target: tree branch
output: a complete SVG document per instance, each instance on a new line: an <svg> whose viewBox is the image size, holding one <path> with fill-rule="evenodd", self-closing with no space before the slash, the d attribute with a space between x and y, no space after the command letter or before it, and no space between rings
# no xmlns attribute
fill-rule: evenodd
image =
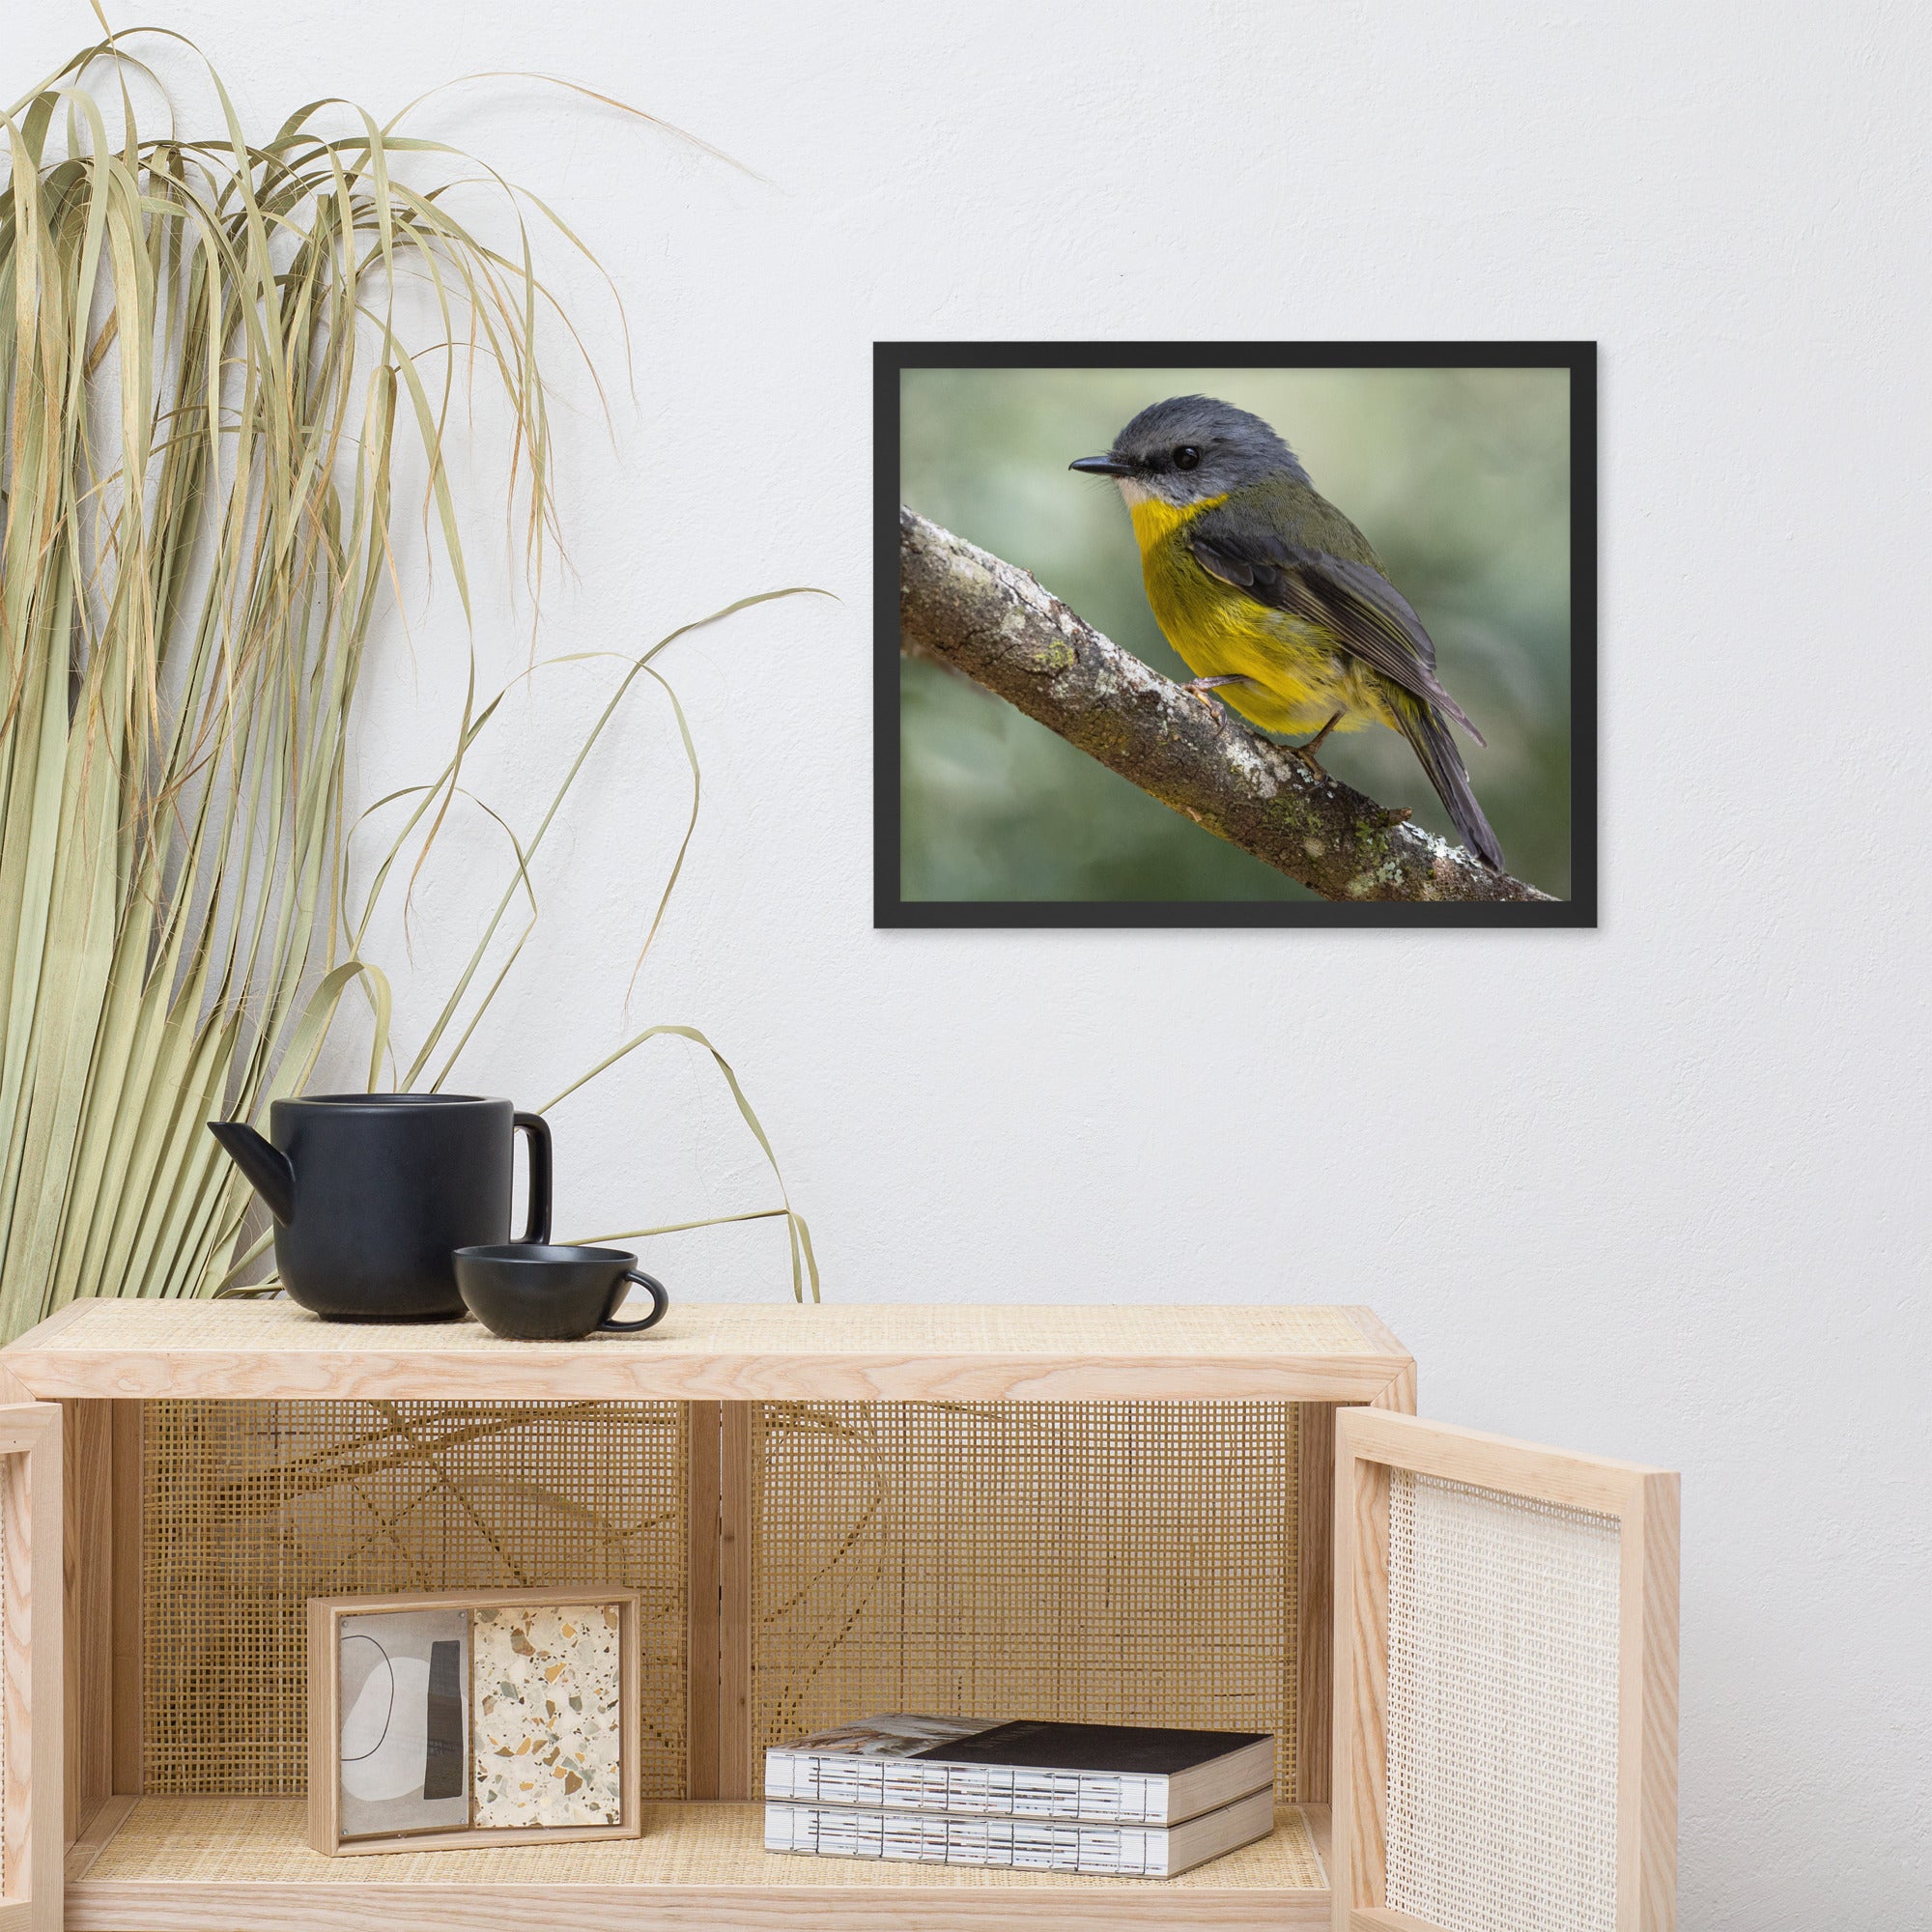
<svg viewBox="0 0 1932 1932"><path fill-rule="evenodd" d="M1550 896L1513 877L1492 872L1472 857L1333 779L1317 779L1301 761L1214 703L1211 708L1092 628L1023 571L901 507L901 649L951 667L997 695L1171 808L1331 900L1531 901Z"/></svg>

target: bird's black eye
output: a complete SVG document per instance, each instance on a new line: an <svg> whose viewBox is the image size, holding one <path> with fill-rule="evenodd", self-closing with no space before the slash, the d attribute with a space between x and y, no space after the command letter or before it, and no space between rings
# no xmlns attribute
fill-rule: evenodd
<svg viewBox="0 0 1932 1932"><path fill-rule="evenodd" d="M1195 469L1201 459L1201 451L1193 445L1181 445L1173 452L1173 463L1176 469L1185 471Z"/></svg>

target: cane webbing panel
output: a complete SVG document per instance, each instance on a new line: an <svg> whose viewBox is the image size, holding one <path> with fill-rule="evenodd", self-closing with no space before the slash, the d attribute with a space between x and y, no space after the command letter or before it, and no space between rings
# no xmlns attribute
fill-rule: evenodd
<svg viewBox="0 0 1932 1932"><path fill-rule="evenodd" d="M143 1603L145 1789L161 1794L299 1794L306 1786L305 1604L308 1597L404 1590L625 1584L640 1589L644 1795L675 1799L685 1789L685 1406L680 1403L383 1403L319 1402L156 1402L145 1405Z"/></svg>
<svg viewBox="0 0 1932 1932"><path fill-rule="evenodd" d="M1612 1932L1615 1927L1620 1537L1616 1519L1395 1469L1390 1490L1386 1903L1450 1932Z"/></svg>
<svg viewBox="0 0 1932 1932"><path fill-rule="evenodd" d="M645 1804L641 1838L330 1858L305 1846L303 1807L292 1800L142 1799L70 1895L82 1897L93 1881L127 1885L313 1884L346 1889L374 1884L722 1886L739 1888L1065 1890L1179 1889L1218 1891L1257 1889L1298 1890L1325 1888L1326 1878L1305 1819L1297 1808L1278 1808L1273 1835L1175 1878L1155 1881L980 1867L768 1855L764 1850L762 1805L730 1804ZM668 1921L644 1893L637 1901L639 1930ZM573 1922L568 1892L552 1915L560 1927ZM424 1923L438 1923L433 1892Z"/></svg>
<svg viewBox="0 0 1932 1932"><path fill-rule="evenodd" d="M760 1405L755 1410L752 1708L756 1791L765 1747L805 1732L888 1711L1269 1731L1277 1738L1278 1793L1293 1794L1297 1656L1297 1427L1295 1404L1078 1403Z"/></svg>

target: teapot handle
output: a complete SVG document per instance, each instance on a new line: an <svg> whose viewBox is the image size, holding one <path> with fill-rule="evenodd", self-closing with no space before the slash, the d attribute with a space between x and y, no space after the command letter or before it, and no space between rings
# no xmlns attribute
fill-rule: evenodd
<svg viewBox="0 0 1932 1932"><path fill-rule="evenodd" d="M552 1231L552 1146L548 1124L540 1114L520 1112L514 1113L514 1129L528 1136L528 1180L526 1228L519 1239L523 1244L549 1244Z"/></svg>

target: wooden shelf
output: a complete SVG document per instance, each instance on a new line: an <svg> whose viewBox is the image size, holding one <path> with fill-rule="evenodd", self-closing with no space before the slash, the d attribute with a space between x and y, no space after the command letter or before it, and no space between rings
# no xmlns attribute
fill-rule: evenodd
<svg viewBox="0 0 1932 1932"><path fill-rule="evenodd" d="M0 1395L66 1401L68 1831L65 1924L72 1932L364 1932L388 1922L447 1932L635 1932L642 1924L710 1932L976 1932L1031 1924L1070 1932L1121 1927L1287 1929L1327 1927L1328 1506L1336 1404L1413 1408L1414 1362L1371 1311L1352 1307L1158 1308L742 1304L676 1307L648 1336L550 1346L499 1342L470 1322L383 1326L325 1323L286 1301L77 1301L0 1352ZM754 1750L750 1694L756 1404L839 1403L1294 1403L1295 1415L1256 1418L1293 1435L1295 1591L1280 1641L1295 1663L1295 1799L1267 1840L1166 1882L767 1855L760 1805L746 1804ZM706 1802L647 1807L641 1839L327 1859L307 1849L302 1803L279 1798L121 1797L143 1777L144 1435L145 1402L693 1403L671 1442L690 1449L681 1508L691 1667L686 1786ZM1163 1417L1162 1422L1234 1428L1237 1415Z"/></svg>
<svg viewBox="0 0 1932 1932"><path fill-rule="evenodd" d="M648 1336L545 1345L497 1341L471 1321L386 1326L324 1322L287 1301L77 1300L0 1352L0 1364L28 1394L44 1399L701 1400L728 1401L1283 1400L1413 1407L1413 1360L1370 1310L1350 1307L1167 1308L743 1304L678 1306Z"/></svg>
<svg viewBox="0 0 1932 1932"><path fill-rule="evenodd" d="M762 1851L762 1806L743 1804L647 1804L639 1840L329 1859L305 1847L301 1800L146 1798L111 1800L69 1857L67 1932L364 1932L384 1918L454 1932L519 1932L549 1923L576 1932L635 1932L642 1924L670 1924L711 1932L980 1932L1029 1921L1077 1928L1326 1927L1330 1913L1326 1807L1279 1810L1274 1836L1169 1881L1151 1881L779 1856Z"/></svg>

